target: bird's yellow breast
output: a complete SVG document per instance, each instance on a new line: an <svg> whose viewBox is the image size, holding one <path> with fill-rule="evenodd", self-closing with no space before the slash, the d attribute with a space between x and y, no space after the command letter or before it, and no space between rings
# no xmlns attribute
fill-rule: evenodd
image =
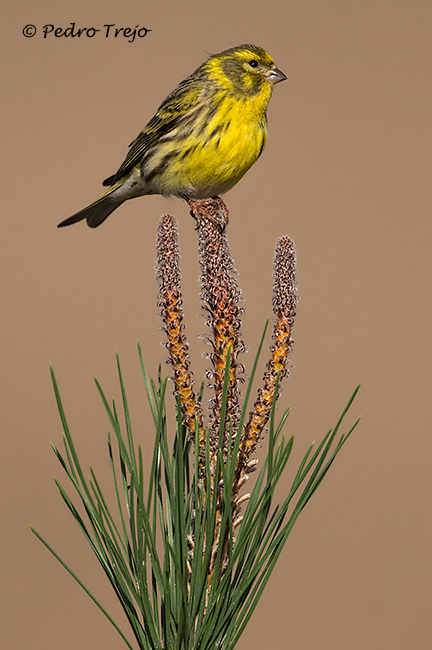
<svg viewBox="0 0 432 650"><path fill-rule="evenodd" d="M264 148L267 129L266 110L270 96L270 91L266 97L240 97L223 92L198 105L195 112L159 141L157 146L148 157L148 163L142 168L143 180L147 178L150 190L164 195L185 196L195 199L209 198L227 191L235 185L255 162Z"/></svg>

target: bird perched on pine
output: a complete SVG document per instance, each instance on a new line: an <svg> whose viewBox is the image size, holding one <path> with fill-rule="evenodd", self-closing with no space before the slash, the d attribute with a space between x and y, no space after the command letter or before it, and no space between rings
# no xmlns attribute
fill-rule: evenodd
<svg viewBox="0 0 432 650"><path fill-rule="evenodd" d="M236 184L257 160L265 145L267 130L267 109L273 85L287 78L276 66L272 57L262 48L251 45L241 45L212 56L184 81L163 101L155 115L130 146L127 156L115 174L104 181L103 186L110 186L105 193L93 203L60 223L59 228L86 219L89 227L96 228L118 207L126 200L139 196L155 194L180 197L190 201L197 201L210 198L226 192Z"/></svg>

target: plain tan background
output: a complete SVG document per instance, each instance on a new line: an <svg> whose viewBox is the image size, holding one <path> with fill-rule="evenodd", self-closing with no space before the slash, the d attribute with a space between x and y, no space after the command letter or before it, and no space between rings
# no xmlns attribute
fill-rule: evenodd
<svg viewBox="0 0 432 650"><path fill-rule="evenodd" d="M2 117L1 356L2 446L1 461L1 646L10 650L125 648L116 631L29 530L31 522L86 581L131 638L126 623L104 576L58 495L52 475L67 483L48 443L60 444L61 428L49 380L48 362L54 363L70 424L85 468L91 463L108 487L107 420L92 380L94 374L109 394L118 396L114 352L120 353L136 431L146 451L153 443L139 370L135 342L141 341L148 369L154 377L164 356L157 317L154 243L157 218L166 210L180 221L183 282L188 335L196 378L204 372L203 318L199 316L195 232L185 203L150 196L125 204L96 232L81 224L59 232L55 225L99 196L102 179L116 171L129 144L169 92L211 53L248 41L266 47L290 79L275 89L269 112L269 137L265 153L240 184L226 196L231 218L228 233L246 303L242 337L253 351L271 309L271 271L275 238L288 233L297 245L301 301L298 309L291 379L285 385L279 406L293 405L286 432L296 436L293 464L278 492L279 501L287 492L294 467L312 440L317 440L332 426L358 381L363 384L348 421L362 413L362 422L294 529L257 610L239 644L238 649L291 648L298 650L419 650L431 647L431 523L430 509L432 440L430 421L431 128L430 43L432 11L430 2L388 0L255 2L251 0L120 2L89 0L32 2L21 0L4 8L1 28L3 113ZM41 27L49 22L66 29L73 20L78 27L144 26L152 30L146 38L129 43L123 38L42 38ZM39 29L35 38L25 38L21 31L30 22ZM242 359L250 370L252 353Z"/></svg>

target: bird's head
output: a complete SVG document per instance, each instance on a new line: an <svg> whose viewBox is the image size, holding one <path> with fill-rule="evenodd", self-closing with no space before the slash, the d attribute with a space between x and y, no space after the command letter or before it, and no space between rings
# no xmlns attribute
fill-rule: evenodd
<svg viewBox="0 0 432 650"><path fill-rule="evenodd" d="M252 45L242 45L224 51L213 56L203 65L215 82L224 86L227 90L231 88L235 91L245 95L254 95L261 92L265 88L280 82L287 78L283 72L277 68L273 59L267 51L260 47Z"/></svg>

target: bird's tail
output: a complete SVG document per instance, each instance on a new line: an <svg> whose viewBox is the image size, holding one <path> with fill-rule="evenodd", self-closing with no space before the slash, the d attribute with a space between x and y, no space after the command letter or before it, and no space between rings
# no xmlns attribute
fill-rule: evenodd
<svg viewBox="0 0 432 650"><path fill-rule="evenodd" d="M86 219L87 223L90 228L95 228L101 224L112 212L124 202L124 199L116 200L112 195L122 184L123 178L111 187L97 200L85 208L58 224L59 228L71 225L80 221Z"/></svg>

